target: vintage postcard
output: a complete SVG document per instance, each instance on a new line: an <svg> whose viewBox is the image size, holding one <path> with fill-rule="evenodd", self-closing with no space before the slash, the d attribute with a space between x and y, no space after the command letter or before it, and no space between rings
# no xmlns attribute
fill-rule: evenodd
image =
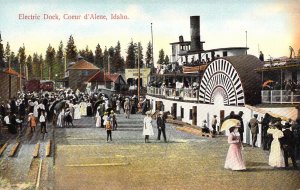
<svg viewBox="0 0 300 190"><path fill-rule="evenodd" d="M136 190L140 189L167 190L245 189L295 190L300 188L300 1L258 0L217 0L213 1L201 0L180 1L152 0L148 1L128 0L78 0L56 1L34 0L18 1L0 0L0 189L9 190L41 189L58 190Z"/></svg>

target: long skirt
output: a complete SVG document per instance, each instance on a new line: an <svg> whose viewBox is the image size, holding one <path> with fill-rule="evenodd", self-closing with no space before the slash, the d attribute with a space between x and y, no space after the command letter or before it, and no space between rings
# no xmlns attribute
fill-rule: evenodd
<svg viewBox="0 0 300 190"><path fill-rule="evenodd" d="M237 170L244 170L246 169L243 157L241 152L241 148L239 144L230 144L227 155L224 168L226 169Z"/></svg>

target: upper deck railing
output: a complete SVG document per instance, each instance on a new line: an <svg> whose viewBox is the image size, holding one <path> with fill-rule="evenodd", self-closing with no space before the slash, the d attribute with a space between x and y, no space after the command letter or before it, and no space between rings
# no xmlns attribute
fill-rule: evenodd
<svg viewBox="0 0 300 190"><path fill-rule="evenodd" d="M151 87L147 87L147 94L150 95L162 96L166 98L180 98L183 100L197 101L198 93L197 95L198 91L197 89L185 88L163 88Z"/></svg>
<svg viewBox="0 0 300 190"><path fill-rule="evenodd" d="M261 95L262 99L262 103L278 103L283 104L292 103L300 103L300 90L290 91L292 90L262 90L262 94Z"/></svg>

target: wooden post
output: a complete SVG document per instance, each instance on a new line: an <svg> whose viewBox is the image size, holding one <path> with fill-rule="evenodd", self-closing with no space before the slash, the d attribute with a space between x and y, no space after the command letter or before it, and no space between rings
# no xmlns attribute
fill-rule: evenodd
<svg viewBox="0 0 300 190"><path fill-rule="evenodd" d="M173 103L172 108L172 114L173 118L175 118L176 120L177 116L177 103Z"/></svg>
<svg viewBox="0 0 300 190"><path fill-rule="evenodd" d="M156 103L155 110L162 111L162 101L156 101Z"/></svg>
<svg viewBox="0 0 300 190"><path fill-rule="evenodd" d="M192 109L192 125L197 125L197 106L193 106Z"/></svg>

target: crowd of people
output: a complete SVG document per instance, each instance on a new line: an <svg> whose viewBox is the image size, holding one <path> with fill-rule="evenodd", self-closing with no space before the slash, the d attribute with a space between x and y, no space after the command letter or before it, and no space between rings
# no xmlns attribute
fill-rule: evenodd
<svg viewBox="0 0 300 190"><path fill-rule="evenodd" d="M117 120L116 113L120 113L122 109L128 119L131 114L136 114L140 108L143 115L150 107L150 101L145 99L141 103L135 95L126 97L119 94L115 94L109 97L107 95L100 93L85 93L78 91L73 91L70 89L66 89L61 91L53 92L25 93L18 93L18 96L9 100L2 101L0 107L0 117L1 125L8 128L8 131L13 134L23 131L23 126L28 126L33 133L39 124L42 133L47 133L47 123L51 123L57 127L66 127L73 126L73 120L79 120L83 117L87 116L91 117L95 117L95 126L98 127L106 128L106 123L111 123L111 130L117 130Z"/></svg>
<svg viewBox="0 0 300 190"><path fill-rule="evenodd" d="M260 122L257 118L259 116L255 113L252 119L248 122L248 126L250 130L252 138L252 148L256 147L257 137L259 130L259 124L261 124L262 130L261 136L262 142L262 146L263 150L269 151L269 160L268 164L275 168L289 168L288 158L291 158L292 164L294 169L298 168L296 161L297 154L300 147L300 121L292 122L292 120L289 120L282 124L282 120L279 118L275 118L266 113L264 117ZM228 142L230 144L225 162L224 168L234 170L246 170L245 159L242 155L243 146L243 142L242 138L243 134L241 129L243 124L239 121L235 126L233 126L229 129ZM233 118L234 114L233 112L229 118Z"/></svg>
<svg viewBox="0 0 300 190"><path fill-rule="evenodd" d="M267 84L263 85L263 90L285 90L294 92L299 89L300 89L300 80L295 81L290 79L291 80L285 81L283 81L282 84L280 82L276 81L271 81Z"/></svg>
<svg viewBox="0 0 300 190"><path fill-rule="evenodd" d="M150 136L154 136L152 116L155 113L151 113L152 107L150 101L145 98L141 101L134 95L132 97L115 94L109 97L100 93L87 94L78 91L74 92L67 88L66 90L53 93L19 93L17 97L5 102L2 101L0 107L0 117L2 124L8 128L9 132L14 134L22 130L23 126L27 124L31 132L35 132L39 123L41 133L47 133L47 121L57 127L64 127L73 126L73 120L80 119L85 116L95 117L95 127L101 128L105 128L107 133L107 142L112 141L112 131L117 130L118 128L117 114L124 113L126 119L130 119L130 115L140 112L145 115L143 126L143 134L146 143L150 143ZM297 168L296 158L297 152L300 146L300 120L294 121L289 120L283 125L280 118L275 118L267 113L259 122L257 113L251 119L248 123L252 139L252 148L256 147L257 139L259 132L259 125L261 125L261 145L264 150L270 151L269 158L269 165L277 168L284 167L288 168L288 159L290 156L294 168ZM232 111L223 121L230 119L235 119L240 122L229 129L228 142L230 144L225 163L225 168L235 170L245 170L246 168L244 159L242 155L244 126L243 118L243 113L241 110L237 115ZM166 131L166 115L160 110L156 121L158 133L157 141L163 136L165 142L167 142ZM213 115L211 122L211 127L208 127L206 120L203 122L202 131L215 135L219 132L218 126L217 115Z"/></svg>

